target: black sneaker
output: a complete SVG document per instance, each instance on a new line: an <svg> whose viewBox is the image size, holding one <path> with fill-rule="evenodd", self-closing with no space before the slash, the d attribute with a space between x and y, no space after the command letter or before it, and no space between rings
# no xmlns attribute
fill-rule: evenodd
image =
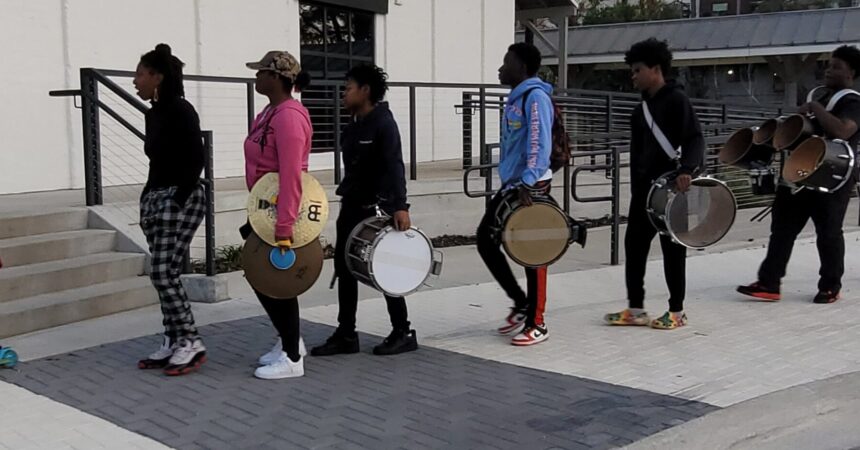
<svg viewBox="0 0 860 450"><path fill-rule="evenodd" d="M331 356L341 354L354 354L360 351L359 339L357 333L354 333L350 336L337 331L323 344L314 348L310 351L312 356Z"/></svg>
<svg viewBox="0 0 860 450"><path fill-rule="evenodd" d="M775 302L780 300L781 296L779 287L775 288L766 286L760 282L755 282L749 285L737 287L737 292L759 299L759 300Z"/></svg>
<svg viewBox="0 0 860 450"><path fill-rule="evenodd" d="M821 291L814 297L813 302L817 304L828 304L833 303L840 299L840 292L838 291L826 290L828 291Z"/></svg>
<svg viewBox="0 0 860 450"><path fill-rule="evenodd" d="M382 343L373 348L373 355L394 355L414 351L418 349L417 336L415 330L406 331L400 330L394 330Z"/></svg>

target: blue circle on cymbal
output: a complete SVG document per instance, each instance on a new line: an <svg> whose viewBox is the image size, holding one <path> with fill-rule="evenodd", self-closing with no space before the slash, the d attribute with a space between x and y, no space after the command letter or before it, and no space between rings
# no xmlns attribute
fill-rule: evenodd
<svg viewBox="0 0 860 450"><path fill-rule="evenodd" d="M292 249L282 250L279 248L273 248L270 252L270 262L272 266L279 270L288 270L296 263L296 254Z"/></svg>

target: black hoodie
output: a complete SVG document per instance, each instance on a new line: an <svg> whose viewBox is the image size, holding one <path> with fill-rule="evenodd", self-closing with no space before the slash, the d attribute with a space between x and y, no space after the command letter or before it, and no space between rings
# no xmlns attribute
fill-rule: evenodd
<svg viewBox="0 0 860 450"><path fill-rule="evenodd" d="M206 157L201 134L199 117L193 106L183 98L178 97L157 102L145 114L145 123L146 137L144 147L146 156L150 159L148 179L143 194L155 189L177 187L174 199L179 205L183 205L199 182L204 166Z"/></svg>
<svg viewBox="0 0 860 450"><path fill-rule="evenodd" d="M691 104L681 85L669 80L651 99L644 93L643 98L647 103L655 123L659 126L674 149L681 147L680 173L694 174L703 168L705 144L700 124ZM654 136L646 121L641 103L635 107L631 117L631 142L630 147L631 179L635 190L637 186L650 187L651 182L663 174L678 169L678 164L669 158Z"/></svg>
<svg viewBox="0 0 860 450"><path fill-rule="evenodd" d="M354 206L365 206L378 204L382 210L389 214L401 210L408 210L405 173L399 129L387 102L381 102L364 118L354 120L342 131L340 143L345 170L344 178L335 193L343 197L342 203Z"/></svg>

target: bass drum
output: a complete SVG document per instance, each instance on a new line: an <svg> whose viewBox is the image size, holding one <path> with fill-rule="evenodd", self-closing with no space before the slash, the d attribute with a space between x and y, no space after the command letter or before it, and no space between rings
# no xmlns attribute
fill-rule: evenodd
<svg viewBox="0 0 860 450"><path fill-rule="evenodd" d="M532 206L525 206L520 199L518 189L513 189L503 194L503 199L495 211L497 237L509 257L518 264L527 267L540 267L552 264L563 256L572 242L577 242L584 247L586 238L586 229L563 212L552 197L548 195L532 196Z"/></svg>
<svg viewBox="0 0 860 450"><path fill-rule="evenodd" d="M404 232L397 231L390 224L392 218L384 215L366 219L357 225L349 235L346 246L346 266L355 278L387 295L396 297L408 295L416 291L425 284L430 275L438 276L441 272L442 262L442 254L434 249L430 240L424 233L414 227Z"/></svg>
<svg viewBox="0 0 860 450"><path fill-rule="evenodd" d="M812 137L800 144L790 155L784 166L782 175L785 180L794 184L827 193L835 192L844 186L851 179L855 166L855 153L847 142L840 140L828 140L818 137Z"/></svg>
<svg viewBox="0 0 860 450"><path fill-rule="evenodd" d="M676 192L674 178L669 178L667 174L654 181L648 196L647 209L649 219L658 232L669 237L676 243L692 249L704 249L720 241L728 232L735 221L737 206L735 197L729 188L721 181L705 176L696 178L692 181L690 189L684 193Z"/></svg>

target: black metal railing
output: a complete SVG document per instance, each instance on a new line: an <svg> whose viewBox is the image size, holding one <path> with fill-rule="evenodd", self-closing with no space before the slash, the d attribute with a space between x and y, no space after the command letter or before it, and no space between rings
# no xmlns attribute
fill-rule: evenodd
<svg viewBox="0 0 860 450"><path fill-rule="evenodd" d="M103 205L105 200L102 170L102 125L100 119L102 111L123 128L138 138L141 144L145 139L145 134L114 108L100 99L100 86L107 89L141 114L145 113L148 107L109 78L110 72L85 68L80 70L81 90L53 90L48 94L55 97L79 97L81 101L80 108L82 112L86 206ZM215 214L213 148L213 134L211 130L204 130L202 136L206 158L204 169L204 180L206 208L205 223L205 260L206 274L210 276L215 275ZM190 252L184 265L189 268Z"/></svg>

